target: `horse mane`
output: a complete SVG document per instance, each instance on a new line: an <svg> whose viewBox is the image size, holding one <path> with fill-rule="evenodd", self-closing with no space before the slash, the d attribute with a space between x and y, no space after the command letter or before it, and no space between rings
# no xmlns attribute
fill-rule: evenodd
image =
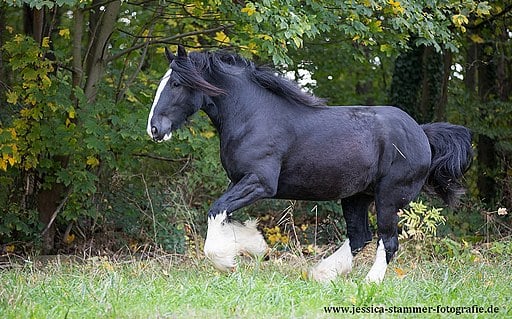
<svg viewBox="0 0 512 319"><path fill-rule="evenodd" d="M282 75L270 68L265 66L258 66L253 62L244 58L237 54L225 51L190 52L188 58L176 57L172 65L173 69L179 72L180 80L186 85L202 90L206 93L213 96L225 94L225 90L217 87L206 81L201 74L205 72L213 76L217 73L233 74L232 66L241 68L247 72L252 82L269 91L290 101L295 103L313 107L321 106L325 106L325 100L303 91L295 82L287 79Z"/></svg>

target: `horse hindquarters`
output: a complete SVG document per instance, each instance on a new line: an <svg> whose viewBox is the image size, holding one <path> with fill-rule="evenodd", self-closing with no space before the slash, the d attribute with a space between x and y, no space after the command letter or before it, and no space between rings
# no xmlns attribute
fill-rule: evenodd
<svg viewBox="0 0 512 319"><path fill-rule="evenodd" d="M375 184L375 204L377 213L378 243L376 260L366 278L368 281L379 282L383 279L387 266L398 249L398 211L404 207L419 194L428 176L431 154L427 138L419 126L415 123L405 122L407 129L403 129L402 135L390 136L386 142L381 158L381 168Z"/></svg>

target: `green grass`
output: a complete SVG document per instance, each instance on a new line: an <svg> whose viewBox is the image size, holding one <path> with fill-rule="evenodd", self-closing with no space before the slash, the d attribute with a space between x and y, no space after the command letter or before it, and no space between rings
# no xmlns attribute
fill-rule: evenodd
<svg viewBox="0 0 512 319"><path fill-rule="evenodd" d="M329 284L321 284L303 279L302 272L314 263L298 258L274 258L262 263L243 261L236 273L219 274L203 259L187 259L180 257L163 257L146 260L114 260L110 258L91 258L80 262L66 263L55 261L43 266L36 262L0 271L0 318L347 318L366 318L372 316L367 313L349 315L326 313L323 307L344 306L350 311L378 311L383 307L451 307L483 307L485 311L491 306L500 308L498 315L480 314L422 314L420 318L496 318L512 317L512 272L510 257L512 242L500 243L501 254L482 249L478 251L469 249L461 256L436 260L416 256L405 248L388 270L384 282L380 285L364 283L364 277L371 264L370 254L359 257L352 273ZM378 316L384 318L411 318L410 314L387 314Z"/></svg>

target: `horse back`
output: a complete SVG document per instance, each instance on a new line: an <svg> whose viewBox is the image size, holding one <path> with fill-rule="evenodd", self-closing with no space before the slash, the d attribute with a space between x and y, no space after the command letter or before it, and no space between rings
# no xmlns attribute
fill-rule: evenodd
<svg viewBox="0 0 512 319"><path fill-rule="evenodd" d="M384 176L400 170L410 170L419 164L428 167L430 159L428 141L420 126L406 113L394 107L326 107L307 114L294 121L293 134L288 134L291 141L285 154L283 154L277 194L276 198L327 200L347 197L360 192L371 192L376 182Z"/></svg>

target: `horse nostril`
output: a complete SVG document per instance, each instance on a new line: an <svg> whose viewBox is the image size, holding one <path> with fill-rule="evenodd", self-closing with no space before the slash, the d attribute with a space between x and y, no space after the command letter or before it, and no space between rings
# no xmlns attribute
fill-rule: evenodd
<svg viewBox="0 0 512 319"><path fill-rule="evenodd" d="M158 131L158 129L154 126L151 127L151 131L153 135L153 136L157 135Z"/></svg>

